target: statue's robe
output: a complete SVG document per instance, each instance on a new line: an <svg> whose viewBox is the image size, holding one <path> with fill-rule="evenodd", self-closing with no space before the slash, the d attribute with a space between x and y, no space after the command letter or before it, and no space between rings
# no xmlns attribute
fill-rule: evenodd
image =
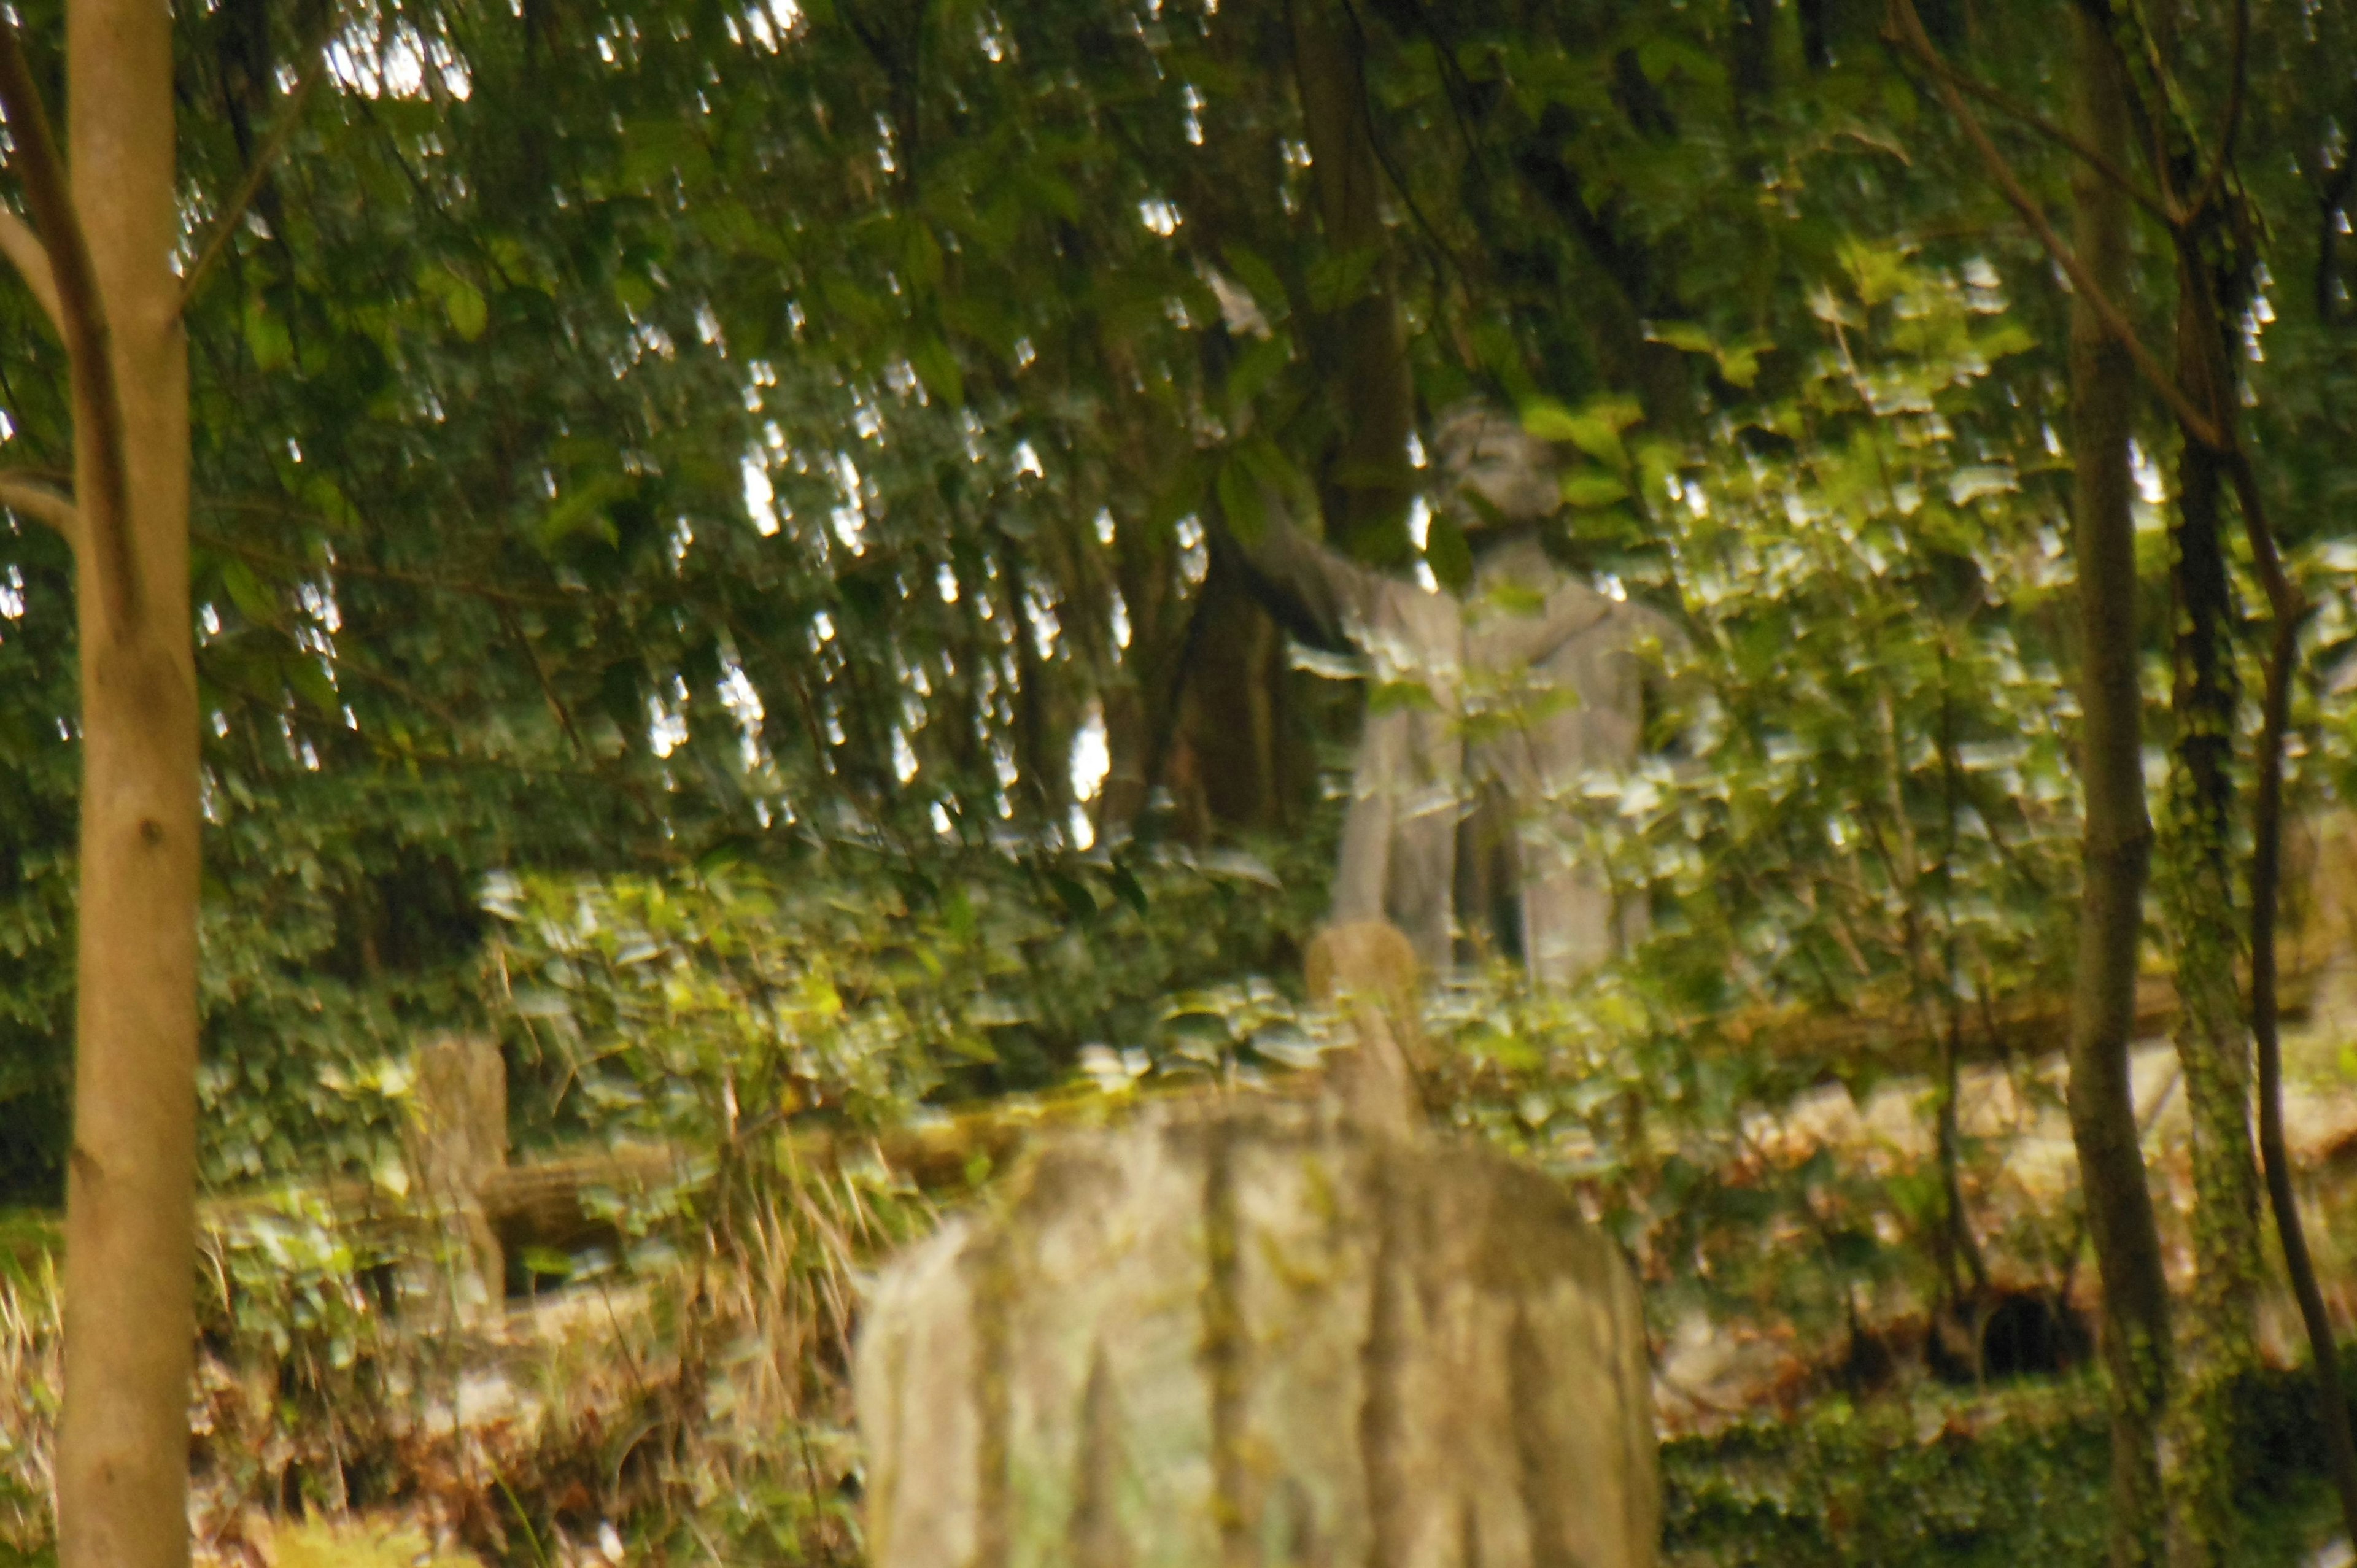
<svg viewBox="0 0 2357 1568"><path fill-rule="evenodd" d="M1370 705L1359 745L1331 903L1335 922L1388 919L1407 934L1426 964L1441 970L1455 962L1459 929L1478 926L1491 911L1460 906L1511 900L1523 954L1535 978L1562 982L1593 970L1643 928L1641 906L1618 907L1608 875L1580 852L1570 803L1591 779L1630 770L1641 758L1648 689L1659 690L1658 651L1680 639L1674 625L1653 610L1609 596L1564 573L1527 534L1484 551L1464 600L1358 564L1280 523L1270 526L1250 552L1250 567L1285 596L1318 640L1355 647L1369 661Z"/></svg>

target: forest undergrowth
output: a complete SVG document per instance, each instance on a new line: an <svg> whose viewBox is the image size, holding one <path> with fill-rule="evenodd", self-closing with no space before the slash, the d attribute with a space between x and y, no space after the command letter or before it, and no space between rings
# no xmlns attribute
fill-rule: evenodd
<svg viewBox="0 0 2357 1568"><path fill-rule="evenodd" d="M1338 1036L1335 1023L1268 990L1192 996L1184 1052L1091 1058L1095 1080L946 1127L966 1160L895 1167L886 1137L812 1139L772 1124L710 1144L673 1179L589 1195L606 1225L589 1244L522 1249L507 1301L468 1305L440 1233L354 1219L299 1187L239 1205L207 1232L193 1515L200 1563L297 1568L312 1563L860 1563L860 1465L845 1379L862 1271L948 1206L989 1199L999 1122L1116 1118L1142 1094L1280 1091ZM1647 1278L1665 1444L1668 1563L1686 1567L2101 1562L2106 1420L2083 1326L2093 1318L2071 1182L2040 1176L2056 1165L2052 1064L1991 1062L1967 1075L1961 1171L1983 1282L1961 1296L1940 1276L1941 1192L1930 1085L1919 1077L1823 1083L1725 1121L1629 1092L1660 1065L1609 987L1577 1003L1500 982L1444 991L1427 1019L1438 1053L1427 1096L1437 1118L1552 1168L1626 1244ZM0 1561L46 1562L58 1348L53 1239L30 1218L11 1224L0 1299ZM2298 1330L2277 1306L2274 1367L2244 1391L2248 1563L2305 1564L2330 1531L2309 1392L2288 1369ZM2297 1054L2320 1246L2339 1301L2351 1297L2357 1103L2338 1058L2317 1046ZM2171 1191L2190 1180L2166 1082L2150 1121L2158 1174Z"/></svg>

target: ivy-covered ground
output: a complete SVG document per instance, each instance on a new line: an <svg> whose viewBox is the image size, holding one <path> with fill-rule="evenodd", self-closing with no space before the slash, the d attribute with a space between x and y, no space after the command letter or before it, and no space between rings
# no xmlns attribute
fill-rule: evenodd
<svg viewBox="0 0 2357 1568"><path fill-rule="evenodd" d="M211 1209L204 1261L210 1285L198 1418L198 1540L208 1564L859 1563L859 1456L842 1384L862 1267L946 1207L974 1200L990 1181L1005 1122L1116 1116L1137 1090L1126 1068L1104 1075L1119 1083L935 1127L933 1144L964 1159L897 1159L897 1140L748 1140L725 1175L708 1159L600 1198L615 1223L603 1245L528 1260L528 1290L492 1313L457 1316L415 1240L339 1215L298 1189ZM2037 1331L1992 1329L1976 1369L1921 1246L1922 1216L1907 1207L1932 1156L1925 1079L1889 1078L1855 1094L1835 1084L1757 1112L1718 1142L1665 1121L1632 1139L1609 1118L1550 1123L1504 1060L1512 1040L1555 1037L1553 1071L1598 1083L1606 1064L1584 1059L1576 1074L1563 1039L1541 1034L1533 1010L1557 1004L1508 990L1452 992L1434 1015L1446 1047L1442 1112L1555 1166L1620 1227L1649 1275L1664 1432L1671 1567L2088 1563L2101 1562L2107 1448L2101 1389L2065 1314ZM2024 1303L2089 1305L2049 1063L1973 1068L1964 1076L1964 1170L1990 1286L2018 1313ZM54 1235L43 1216L19 1215L0 1230L0 1562L44 1562L48 1423L56 1412ZM2238 1561L2261 1568L2330 1561L2318 1555L2335 1533L2310 1385L2279 1364L2246 1390L2242 1498L2249 1533ZM2312 1221L2344 1307L2352 1279L2350 1170L2357 1098L2321 1035L2295 1035L2292 1056L2297 1151L2314 1177ZM1199 997L1196 1046L1222 1026L1230 1075L1275 1074L1275 1062L1244 1060L1254 1034L1314 1050L1329 1023L1273 993ZM2154 1166L2175 1190L2186 1181L2164 1052L2145 1052ZM2296 1325L2271 1305L2269 1345L2280 1363L2298 1354ZM1210 1077L1183 1055L1146 1069L1148 1080Z"/></svg>

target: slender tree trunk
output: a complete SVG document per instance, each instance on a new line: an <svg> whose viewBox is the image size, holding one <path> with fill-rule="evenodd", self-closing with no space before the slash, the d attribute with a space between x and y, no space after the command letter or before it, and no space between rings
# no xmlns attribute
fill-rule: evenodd
<svg viewBox="0 0 2357 1568"><path fill-rule="evenodd" d="M2112 1386L2111 1562L2115 1568L2158 1563L2161 1557L2158 1432L2169 1386L2170 1332L2167 1284L2135 1115L2129 1069L2144 890L2152 834L2144 795L2129 437L2136 377L2130 360L2083 294L2072 298L2071 351L2075 530L2082 636L2081 700L2084 721L2081 769L2085 791L2084 882L2072 1023L2068 1101L2088 1219L2104 1288L2104 1351ZM2079 134L2118 163L2126 163L2128 122L2124 67L2102 24L2072 8ZM2123 195L2082 166L2073 185L2079 254L2109 293L2124 294L2128 281L2128 211Z"/></svg>
<svg viewBox="0 0 2357 1568"><path fill-rule="evenodd" d="M2252 1019L2257 1056L2259 1141L2266 1186L2287 1267L2309 1336L2326 1440L2328 1465L2340 1499L2345 1530L2357 1541L2357 1435L2352 1435L2350 1402L2342 1383L2333 1327L2304 1232L2283 1124L2276 929L2281 877L2284 747L2289 726L2291 687L2299 660L2300 615L2287 615L2278 607L2267 668L2254 830L2251 924Z"/></svg>
<svg viewBox="0 0 2357 1568"><path fill-rule="evenodd" d="M181 1568L188 1561L186 1492L191 1359L199 835L197 708L187 588L188 367L170 258L177 241L171 12L153 0L72 0L67 10L72 184L107 326L121 410L130 595L106 592L107 552L84 538L78 583L83 746L75 1120L68 1198L63 1415L56 1464L62 1568ZM77 420L77 489L87 509L101 489L102 432Z"/></svg>
<svg viewBox="0 0 2357 1568"><path fill-rule="evenodd" d="M2162 887L2182 1010L2176 1037L2191 1117L2197 1282L2170 1442L2176 1469L2169 1478L2174 1557L2184 1563L2223 1562L2233 1529L2232 1385L2256 1363L2259 1184L2251 1133L2253 1058L2239 973L2241 931L2233 865L2234 789L2232 771L2239 703L2234 661L2233 588L2222 530L2228 459L2188 432L2180 456L2179 505L2172 532L2175 612L2172 757ZM2188 399L2222 432L2233 429L2233 385L2218 307L2219 285L2198 230L2179 236L2177 378Z"/></svg>

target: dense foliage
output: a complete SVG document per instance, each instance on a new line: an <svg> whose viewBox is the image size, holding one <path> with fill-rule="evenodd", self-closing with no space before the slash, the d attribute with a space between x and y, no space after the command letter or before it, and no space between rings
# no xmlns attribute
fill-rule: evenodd
<svg viewBox="0 0 2357 1568"><path fill-rule="evenodd" d="M231 243L190 304L205 816L204 1170L215 1186L393 1168L416 1040L452 1028L500 1038L522 1146L645 1136L777 1162L795 1133L875 1133L1013 1094L1280 1071L1315 1059L1324 1026L1299 997L1369 682L1266 612L1229 544L1286 520L1380 569L1462 589L1484 521L1436 493L1425 439L1468 398L1512 408L1560 456L1562 508L1541 529L1555 561L1672 618L1674 702L1633 774L1586 779L1525 831L1569 837L1652 917L1645 941L1572 994L1493 973L1453 977L1434 1002L1444 1110L1572 1177L1643 1258L1663 1311L1739 1301L1835 1330L1875 1287L1952 1294L1973 1252L1952 1118L1958 1057L1994 1049L1997 1002L2068 984L2081 858L2066 287L1881 7L1858 0L1596 5L1171 0L516 0L511 5L221 0L177 22L188 231L234 212ZM2325 798L2357 751L2336 665L2357 628L2351 497L2350 22L2336 7L2127 5L2157 157L2201 169L2201 131L2233 126L2216 179L2249 221L2216 240L2247 444L2295 580L2316 605L2294 716L2294 802ZM47 1202L63 1168L78 769L70 552L29 515L6 514L0 559L0 1195ZM2032 205L2059 214L2081 166L2053 6L1920 0ZM1747 1158L1744 1117L1830 1075L1857 1083L1931 1066L1946 1171L1882 1179ZM2174 728L2176 422L2150 397L2137 409L2138 585L2155 785ZM38 479L69 467L60 358L26 290L0 286L0 460ZM2265 606L2244 542L2230 549L2229 781L2244 789ZM2167 345L2179 261L2149 210L2132 245L2129 326ZM1762 1048L1761 1016L1873 1017L1874 1044L1840 1060ZM277 1260L285 1318L362 1262ZM1359 441L1387 376L1417 438L1369 461ZM1356 230L1332 190L1361 155L1380 190ZM54 72L59 7L22 9L38 70ZM1365 373L1369 321L1389 324L1401 361Z"/></svg>

